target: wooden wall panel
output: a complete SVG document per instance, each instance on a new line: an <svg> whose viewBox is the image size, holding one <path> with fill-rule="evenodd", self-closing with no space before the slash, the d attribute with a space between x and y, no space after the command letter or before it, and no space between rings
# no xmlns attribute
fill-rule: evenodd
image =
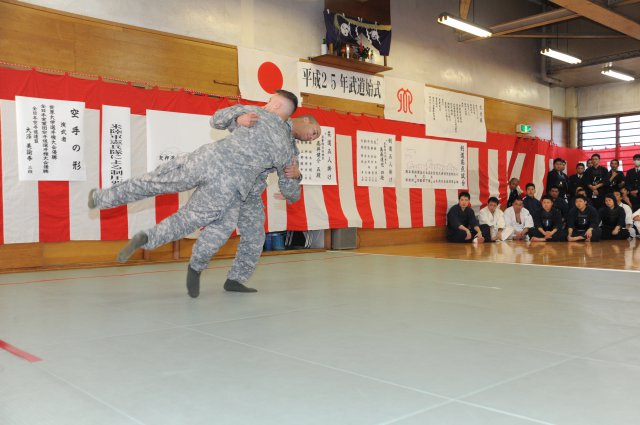
<svg viewBox="0 0 640 425"><path fill-rule="evenodd" d="M515 129L517 124L530 124L532 127L531 137L537 137L546 140L552 140L552 111L548 109L533 107L491 98L485 98L485 109L487 130L493 132L509 134L515 134Z"/></svg>
<svg viewBox="0 0 640 425"><path fill-rule="evenodd" d="M384 117L384 105L375 104L371 103L351 100L334 98L320 95L303 93L302 92L303 106L312 107L318 107L331 110L332 109L341 112L347 112L363 114L378 117Z"/></svg>
<svg viewBox="0 0 640 425"><path fill-rule="evenodd" d="M348 16L353 17L359 17L372 22L377 22L382 25L386 25L391 24L390 7L390 0L325 0L325 9L329 8L332 12L339 13L343 13Z"/></svg>
<svg viewBox="0 0 640 425"><path fill-rule="evenodd" d="M358 248L362 248L380 246L389 246L410 244L426 242L430 242L445 241L445 227L435 227L431 227L408 229L358 229L357 234L358 244Z"/></svg>
<svg viewBox="0 0 640 425"><path fill-rule="evenodd" d="M566 118L558 117L553 117L552 126L552 131L553 135L552 139L554 143L558 146L563 147L569 147L568 132L568 121Z"/></svg>
<svg viewBox="0 0 640 425"><path fill-rule="evenodd" d="M222 95L238 95L237 47L202 40L75 15L7 0L0 0L0 60L37 67L57 69L72 72L93 74L125 80L147 82L161 86L173 86Z"/></svg>

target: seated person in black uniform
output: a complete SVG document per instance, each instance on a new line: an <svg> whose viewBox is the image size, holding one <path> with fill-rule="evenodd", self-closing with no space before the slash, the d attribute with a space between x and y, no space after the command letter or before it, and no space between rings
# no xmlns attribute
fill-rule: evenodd
<svg viewBox="0 0 640 425"><path fill-rule="evenodd" d="M582 188L586 187L586 182L584 178L585 168L584 163L578 163L576 166L576 174L569 176L569 197L572 198L576 195L576 191L578 187L582 187Z"/></svg>
<svg viewBox="0 0 640 425"><path fill-rule="evenodd" d="M626 171L625 186L629 192L629 197L631 201L631 206L634 212L638 209L640 209L640 191L639 193L640 185L640 154L635 154L633 158L634 162L634 167Z"/></svg>
<svg viewBox="0 0 640 425"><path fill-rule="evenodd" d="M553 207L553 201L549 195L544 195L541 199L541 208L533 213L534 228L529 230L530 240L533 242L557 242L566 240L566 232L563 227L562 215L559 210Z"/></svg>
<svg viewBox="0 0 640 425"><path fill-rule="evenodd" d="M604 200L605 206L600 209L599 214L601 221L601 240L624 240L628 239L630 235L628 230L626 228L626 212L616 201L615 196L611 194L606 194Z"/></svg>
<svg viewBox="0 0 640 425"><path fill-rule="evenodd" d="M541 204L539 200L535 198L536 190L535 184L530 182L526 184L526 195L523 199L523 206L527 209L530 214L532 214L537 210L541 208Z"/></svg>
<svg viewBox="0 0 640 425"><path fill-rule="evenodd" d="M556 158L554 161L554 169L548 172L547 179L546 187L546 191L548 194L552 187L557 187L559 191L559 196L563 199L567 199L568 195L568 178L564 171L566 163L562 158Z"/></svg>
<svg viewBox="0 0 640 425"><path fill-rule="evenodd" d="M570 210L575 207L575 202L576 196L580 195L584 197L587 201L588 204L591 205L587 196L585 189L582 187L577 187L575 196L570 199L569 204L569 210Z"/></svg>
<svg viewBox="0 0 640 425"><path fill-rule="evenodd" d="M581 195L577 195L575 201L576 207L569 211L567 222L568 232L567 240L571 242L578 241L596 242L600 240L601 236L601 231L599 225L600 220L596 209L588 204L586 198Z"/></svg>
<svg viewBox="0 0 640 425"><path fill-rule="evenodd" d="M459 203L451 207L447 215L447 240L450 242L463 243L476 241L480 243L484 242L484 238L480 229L479 224L474 212L469 205L470 201L470 194L467 192L461 192L459 195Z"/></svg>
<svg viewBox="0 0 640 425"><path fill-rule="evenodd" d="M550 195L553 201L553 206L561 212L562 216L565 221L569 210L569 206L566 199L562 198L560 195L560 191L558 187L552 186L549 191L548 195Z"/></svg>
<svg viewBox="0 0 640 425"><path fill-rule="evenodd" d="M610 194L614 189L621 189L625 184L625 177L623 171L618 170L619 166L619 159L614 159L610 161L609 182L609 190Z"/></svg>
<svg viewBox="0 0 640 425"><path fill-rule="evenodd" d="M599 165L600 159L600 154L593 154L591 160L593 165L585 171L585 179L587 184L586 191L591 200L592 205L597 208L600 208L603 204L604 196L608 190L609 182L609 174L607 169Z"/></svg>

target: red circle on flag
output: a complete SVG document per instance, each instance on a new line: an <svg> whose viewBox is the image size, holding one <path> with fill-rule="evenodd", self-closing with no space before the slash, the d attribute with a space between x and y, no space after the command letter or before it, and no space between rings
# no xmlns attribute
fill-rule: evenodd
<svg viewBox="0 0 640 425"><path fill-rule="evenodd" d="M283 76L281 71L275 63L269 62L265 62L260 65L258 72L258 81L263 90L268 93L273 94L277 90L282 89L283 85Z"/></svg>

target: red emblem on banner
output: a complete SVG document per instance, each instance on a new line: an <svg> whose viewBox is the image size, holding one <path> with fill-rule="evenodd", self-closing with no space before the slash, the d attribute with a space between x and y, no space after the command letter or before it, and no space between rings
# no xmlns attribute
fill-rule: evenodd
<svg viewBox="0 0 640 425"><path fill-rule="evenodd" d="M258 72L258 81L262 89L266 92L272 94L277 90L282 89L283 85L283 75L281 71L277 65L272 62L265 62L260 65Z"/></svg>
<svg viewBox="0 0 640 425"><path fill-rule="evenodd" d="M399 102L399 109L396 111L406 113L413 114L411 107L413 100L413 96L410 90L401 88L397 92L397 98Z"/></svg>

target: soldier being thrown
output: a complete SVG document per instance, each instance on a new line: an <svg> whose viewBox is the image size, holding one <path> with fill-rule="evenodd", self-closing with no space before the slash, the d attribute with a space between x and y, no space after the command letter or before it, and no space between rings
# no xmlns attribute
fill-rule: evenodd
<svg viewBox="0 0 640 425"><path fill-rule="evenodd" d="M229 209L245 200L262 171L273 168L282 171L295 154L291 139L291 127L288 119L297 107L297 97L289 92L280 89L263 108L247 107L247 111L259 113L260 119L254 127L241 127L221 140L201 146L193 152L176 158L159 166L153 171L127 180L104 190L94 189L89 192L89 207L103 209L110 208L160 194L174 193L195 189L186 205L150 229L136 233L126 246L120 251L117 258L118 262L126 262L137 248L154 249L169 242L183 238L199 228L215 223L218 230L228 238L235 228L237 218L224 213Z"/></svg>
<svg viewBox="0 0 640 425"><path fill-rule="evenodd" d="M278 199L285 199L290 203L296 202L300 197L300 182L302 177L298 167L297 160L294 156L282 174L279 170L267 170L260 174L246 200L228 209L225 214L236 218L240 239L235 259L224 284L225 291L249 293L258 291L243 284L253 275L262 251L265 238L264 226L265 218L262 195L267 185L267 176L274 171L278 172L278 185L281 191L273 195ZM203 230L192 250L187 276L188 295L195 299L200 293L200 276L202 271L206 269L211 259L228 238L219 231L217 223L212 223ZM215 113L212 119L212 125L216 128L234 131L241 126L250 127L254 126L260 118L255 112L246 113L246 107L230 107ZM314 116L306 115L292 119L292 138L291 143L296 154L297 150L295 139L306 141L315 140L320 134L321 129Z"/></svg>

